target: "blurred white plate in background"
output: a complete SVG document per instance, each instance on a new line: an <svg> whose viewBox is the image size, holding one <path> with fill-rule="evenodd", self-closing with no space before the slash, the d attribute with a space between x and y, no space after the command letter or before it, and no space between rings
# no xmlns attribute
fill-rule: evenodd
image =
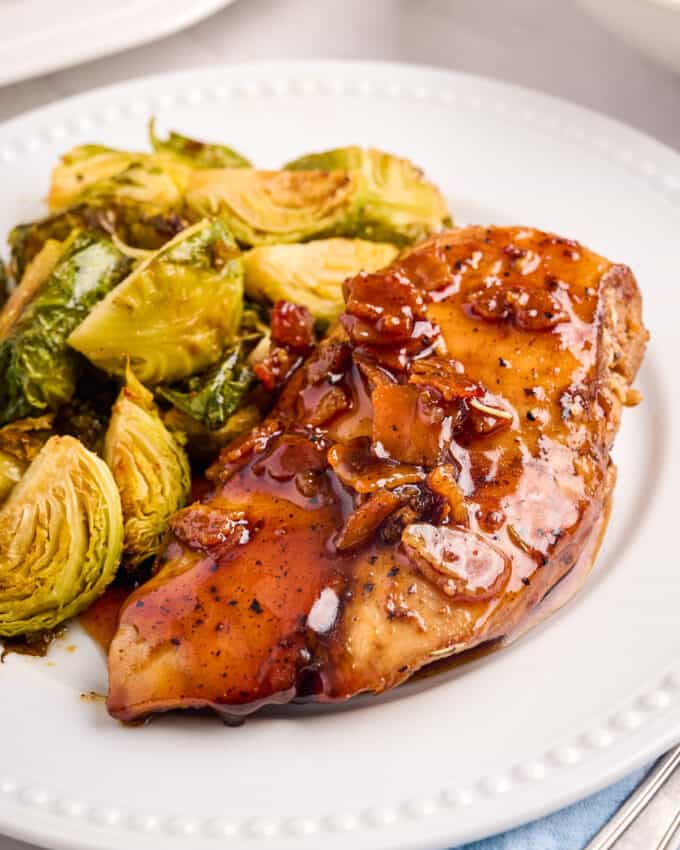
<svg viewBox="0 0 680 850"><path fill-rule="evenodd" d="M116 0L112 2L92 2L88 0L0 0L0 86L80 63L166 36L201 20L234 0Z"/></svg>
<svg viewBox="0 0 680 850"><path fill-rule="evenodd" d="M611 31L618 35L629 44L639 49L652 59L664 64L680 74L680 0L579 0L580 3Z"/></svg>

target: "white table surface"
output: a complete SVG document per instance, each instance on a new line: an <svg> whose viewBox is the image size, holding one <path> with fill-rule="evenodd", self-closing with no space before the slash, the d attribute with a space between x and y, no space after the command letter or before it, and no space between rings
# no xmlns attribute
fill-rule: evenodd
<svg viewBox="0 0 680 850"><path fill-rule="evenodd" d="M680 150L680 77L654 64L607 33L569 0L238 0L234 4L192 28L159 42L32 80L0 88L0 121L80 91L141 75L217 63L293 58L347 58L380 59L436 65L491 76L546 91L616 117ZM30 850L29 845L0 837L0 850Z"/></svg>

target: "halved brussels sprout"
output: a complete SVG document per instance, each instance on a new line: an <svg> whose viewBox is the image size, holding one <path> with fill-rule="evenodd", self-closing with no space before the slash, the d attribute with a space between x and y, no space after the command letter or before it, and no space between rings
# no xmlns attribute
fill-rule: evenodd
<svg viewBox="0 0 680 850"><path fill-rule="evenodd" d="M240 322L243 294L243 268L233 239L219 221L205 220L182 232L159 251L143 262L97 306L69 338L69 344L100 368L112 374L124 375L127 361L139 379L148 384L177 381L216 363L234 337Z"/></svg>
<svg viewBox="0 0 680 850"><path fill-rule="evenodd" d="M36 256L50 239L66 240L76 228L107 235L115 234L121 242L134 248L157 250L188 224L175 212L149 209L143 205L103 198L100 202L94 198L88 203L82 203L37 221L15 226L10 233L8 240L12 251L11 268L16 280L20 279L29 262Z"/></svg>
<svg viewBox="0 0 680 850"><path fill-rule="evenodd" d="M50 188L47 199L48 206L51 211L64 209L90 185L100 180L109 178L125 169L145 155L125 151L112 149L102 145L86 144L74 148L62 155L60 162L52 171Z"/></svg>
<svg viewBox="0 0 680 850"><path fill-rule="evenodd" d="M149 155L141 162L134 162L124 170L108 178L95 182L73 199L73 201L106 206L111 205L134 205L147 216L181 210L183 202L183 194L191 172L191 168L170 155Z"/></svg>
<svg viewBox="0 0 680 850"><path fill-rule="evenodd" d="M60 164L53 170L48 205L51 212L61 211L82 203L107 206L113 204L132 204L139 205L146 211L146 216L181 209L183 196L192 169L191 165L179 157L169 153L140 153L115 150L95 145L87 145L75 149L64 155Z"/></svg>
<svg viewBox="0 0 680 850"><path fill-rule="evenodd" d="M160 396L204 425L211 430L219 429L224 426L233 413L237 410L254 381L254 373L243 357L241 345L237 345L227 353L221 362L207 372L189 377L181 385L173 387L159 387L157 391Z"/></svg>
<svg viewBox="0 0 680 850"><path fill-rule="evenodd" d="M285 244L257 247L243 254L246 293L254 298L265 298L274 303L279 300L287 300L307 307L314 318L329 322L334 321L344 308L342 285L344 280L362 271L373 272L389 264L399 252L394 245L355 239L332 238L301 244Z"/></svg>
<svg viewBox="0 0 680 850"><path fill-rule="evenodd" d="M339 170L352 174L360 183L359 198L360 213L353 222L353 231L344 231L344 235L353 235L376 241L393 242L400 245L412 244L452 223L445 199L436 187L425 179L421 170L408 160L377 150L351 146L302 157L287 164L285 168L293 171L326 170L333 172Z"/></svg>
<svg viewBox="0 0 680 850"><path fill-rule="evenodd" d="M29 418L15 422L0 428L0 502L4 501L30 464L35 458L45 443L52 435L52 415L47 415L36 418Z"/></svg>
<svg viewBox="0 0 680 850"><path fill-rule="evenodd" d="M5 337L0 342L0 425L49 409L56 409L72 397L78 372L78 357L67 345L67 337L102 297L120 281L129 268L130 261L108 240L89 233L77 232L68 240L46 280L38 286L38 290L18 317L11 313ZM14 307L9 301L5 306L4 316Z"/></svg>
<svg viewBox="0 0 680 850"><path fill-rule="evenodd" d="M190 164L197 168L239 168L252 166L249 160L233 149L227 146L199 141L171 131L166 140L160 139L155 132L155 120L151 120L149 124L149 134L152 147L156 152L168 152L185 159Z"/></svg>
<svg viewBox="0 0 680 850"><path fill-rule="evenodd" d="M166 530L169 518L187 502L191 488L191 474L185 452L163 423L154 404L152 395L129 371L126 384L114 406L104 445L104 458L112 472L121 497L124 526L124 561L132 568L157 553Z"/></svg>
<svg viewBox="0 0 680 850"><path fill-rule="evenodd" d="M359 183L355 178L342 172L307 171L303 172L265 171L242 168L194 171L190 178L185 199L188 213L194 217L217 216L228 226L239 243L246 245L257 245L281 242L298 242L351 229Z"/></svg>
<svg viewBox="0 0 680 850"><path fill-rule="evenodd" d="M120 497L111 472L105 463L72 437L52 437L44 446L0 510L0 636L11 637L53 628L88 607L105 589L116 573L122 552L123 529Z"/></svg>

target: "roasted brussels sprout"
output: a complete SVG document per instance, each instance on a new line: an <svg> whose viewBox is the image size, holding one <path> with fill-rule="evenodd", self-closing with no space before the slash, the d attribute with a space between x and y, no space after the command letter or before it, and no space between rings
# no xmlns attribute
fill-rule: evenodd
<svg viewBox="0 0 680 850"><path fill-rule="evenodd" d="M48 439L52 434L52 416L47 415L36 418L29 418L15 422L0 428L0 503L5 499Z"/></svg>
<svg viewBox="0 0 680 850"><path fill-rule="evenodd" d="M11 269L16 279L20 279L29 263L41 250L49 239L64 240L77 228L106 235L115 235L122 242L134 248L157 250L188 224L177 212L150 210L139 204L119 202L104 198L99 202L93 198L90 203L82 203L34 222L17 225L10 233L8 240L12 250Z"/></svg>
<svg viewBox="0 0 680 850"><path fill-rule="evenodd" d="M78 370L78 357L67 345L66 340L71 332L103 296L123 278L131 262L107 239L83 232L76 232L59 251L59 257L43 283L44 268L36 273L36 280L29 286L25 277L16 293L19 298L29 290L36 292L19 314L12 297L5 306L0 324L5 330L0 342L0 425L50 409L56 409L72 397ZM41 257L48 267L53 259L46 246L33 263L39 264Z"/></svg>
<svg viewBox="0 0 680 850"><path fill-rule="evenodd" d="M18 284L9 295L0 314L0 341L6 337L21 315L26 307L40 290L49 277L57 261L63 253L64 244L53 240L48 240L32 262L27 267Z"/></svg>
<svg viewBox="0 0 680 850"><path fill-rule="evenodd" d="M112 580L118 567L122 550L123 528L120 497L111 472L105 463L86 449L73 437L55 437L49 439L0 509L0 636L11 637L53 628L88 607Z"/></svg>
<svg viewBox="0 0 680 850"><path fill-rule="evenodd" d="M450 224L451 220L446 202L438 189L424 178L422 172L409 161L378 150L351 146L302 157L288 164L284 167L295 172L314 170L348 172L359 182L358 199L359 213L350 223L350 228L343 231L343 235L357 236L376 241L394 242L399 245L407 245L420 240Z"/></svg>
<svg viewBox="0 0 680 850"><path fill-rule="evenodd" d="M362 271L373 272L389 264L399 252L394 245L355 239L332 238L301 244L286 244L257 247L243 254L246 293L254 298L264 298L273 303L279 300L286 300L306 306L314 317L329 323L336 319L344 307L342 284L345 279Z"/></svg>
<svg viewBox="0 0 680 850"><path fill-rule="evenodd" d="M229 351L220 363L205 373L189 377L181 385L173 387L159 387L157 391L160 396L213 431L222 428L241 404L245 395L254 381L254 374L242 355L242 346L238 345Z"/></svg>
<svg viewBox="0 0 680 850"><path fill-rule="evenodd" d="M96 366L112 374L124 375L127 361L137 376L145 384L170 383L207 368L217 362L231 342L239 326L243 296L243 274L242 263L233 239L220 222L205 220L182 232L163 248L144 261L97 306L69 338L69 344L87 357Z"/></svg>
<svg viewBox="0 0 680 850"><path fill-rule="evenodd" d="M107 179L124 170L132 164L147 155L112 149L101 145L87 144L72 149L63 155L59 163L52 171L50 190L47 198L49 209L53 211L66 208L89 186L101 180Z"/></svg>
<svg viewBox="0 0 680 850"><path fill-rule="evenodd" d="M68 153L53 172L48 204L51 213L63 211L82 204L101 208L133 206L147 218L159 215L179 212L183 204L183 196L192 168L187 162L171 154L161 153L151 154L116 151L96 146L84 146Z"/></svg>
<svg viewBox="0 0 680 850"><path fill-rule="evenodd" d="M251 163L239 153L231 148L223 145L201 142L179 134L175 132L170 132L168 138L164 140L159 138L155 131L155 122L153 119L149 125L149 134L152 147L155 151L171 153L184 159L195 168L235 168L250 167Z"/></svg>
<svg viewBox="0 0 680 850"><path fill-rule="evenodd" d="M127 567L133 567L156 554L166 530L169 518L187 502L191 487L191 475L185 452L163 423L154 404L152 394L129 372L127 381L114 406L104 445L104 458L112 472L121 497L124 527L123 557Z"/></svg>
<svg viewBox="0 0 680 850"><path fill-rule="evenodd" d="M240 244L256 245L280 242L295 242L338 233L352 228L359 183L353 176L338 171L330 173L318 171L285 172L263 171L242 168L194 171L190 178L185 199L188 214L193 217L218 216L230 229Z"/></svg>

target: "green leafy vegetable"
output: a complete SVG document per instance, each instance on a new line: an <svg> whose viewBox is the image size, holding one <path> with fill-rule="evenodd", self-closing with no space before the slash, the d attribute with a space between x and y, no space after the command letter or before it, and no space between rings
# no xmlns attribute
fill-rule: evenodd
<svg viewBox="0 0 680 850"><path fill-rule="evenodd" d="M104 197L99 200L94 197L87 203L82 203L51 215L41 220L15 226L10 233L8 240L12 251L11 266L15 278L19 280L30 262L42 249L49 239L65 241L75 229L81 229L107 236L115 234L121 242L134 248L156 250L176 235L187 224L176 212L147 209L144 205Z"/></svg>
<svg viewBox="0 0 680 850"><path fill-rule="evenodd" d="M251 163L238 152L227 146L198 141L171 131L166 140L160 139L155 131L155 123L153 119L149 125L149 135L153 149L158 152L169 152L185 159L196 168L237 168L250 167Z"/></svg>
<svg viewBox="0 0 680 850"><path fill-rule="evenodd" d="M287 300L307 307L314 317L328 323L334 321L344 308L342 285L344 280L362 271L373 272L389 264L399 252L394 245L363 240L334 238L306 243L260 246L243 254L246 294L254 298L264 298L273 303L279 300Z"/></svg>
<svg viewBox="0 0 680 850"><path fill-rule="evenodd" d="M42 447L52 434L52 416L47 415L36 418L29 418L15 422L0 428L0 503L7 497L13 488L18 482L29 465L35 458Z"/></svg>
<svg viewBox="0 0 680 850"><path fill-rule="evenodd" d="M253 371L242 358L240 345L230 350L220 364L205 373L188 378L181 385L174 387L160 387L157 391L160 396L213 431L222 428L234 412L238 409L254 380Z"/></svg>
<svg viewBox="0 0 680 850"><path fill-rule="evenodd" d="M103 592L114 576L119 564L122 549L123 527L120 497L114 479L107 465L73 438L56 436L49 439L16 486L0 510L0 636L10 637L53 628L86 608Z"/></svg>
<svg viewBox="0 0 680 850"><path fill-rule="evenodd" d="M182 232L164 247L144 261L117 287L104 298L69 338L69 344L84 355L96 366L111 374L124 375L128 361L139 381L152 385L180 380L215 364L234 339L240 323L243 297L243 274L242 263L233 238L219 221L205 220Z"/></svg>
<svg viewBox="0 0 680 850"><path fill-rule="evenodd" d="M79 368L78 355L67 346L67 337L90 311L122 278L129 268L129 260L107 239L80 231L71 237L49 275L32 299L13 322L0 343L0 425L50 409L54 410L72 398Z"/></svg>
<svg viewBox="0 0 680 850"><path fill-rule="evenodd" d="M48 200L50 212L61 211L83 202L132 202L145 205L158 212L180 204L192 167L187 162L173 154L163 153L141 153L117 150L95 145L84 145L70 151L63 156L59 165L53 170Z"/></svg>
<svg viewBox="0 0 680 850"><path fill-rule="evenodd" d="M188 460L183 449L163 423L153 402L153 397L130 372L114 407L104 446L104 458L112 472L121 496L124 525L124 560L129 567L134 567L157 553L171 516L186 504L190 494L191 478Z"/></svg>
<svg viewBox="0 0 680 850"><path fill-rule="evenodd" d="M408 160L374 149L364 149L354 145L320 153L307 155L287 164L286 169L298 172L316 171L345 172L352 175L358 184L356 202L358 213L340 235L355 236L374 241L391 242L398 245L407 245L418 241L450 224L451 220L446 202L439 190L424 178L421 170Z"/></svg>
<svg viewBox="0 0 680 850"><path fill-rule="evenodd" d="M225 223L240 244L251 246L281 242L293 242L302 241L353 229L359 183L352 176L342 172L306 171L262 171L245 168L195 170L191 175L185 196L187 213L190 217L217 216Z"/></svg>

